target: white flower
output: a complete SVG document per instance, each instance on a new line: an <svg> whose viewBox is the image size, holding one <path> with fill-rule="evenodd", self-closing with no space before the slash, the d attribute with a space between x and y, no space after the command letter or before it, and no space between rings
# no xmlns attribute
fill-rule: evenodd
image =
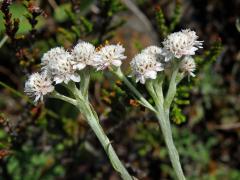
<svg viewBox="0 0 240 180"><path fill-rule="evenodd" d="M51 79L46 75L47 74L42 73L35 73L31 75L30 76L28 80L27 80L25 84L25 88L24 92L30 97L35 97L34 103L35 102L36 102L40 99L42 102L43 100L43 96L53 91L54 89L54 85L53 87Z"/></svg>
<svg viewBox="0 0 240 180"><path fill-rule="evenodd" d="M186 56L181 62L180 66L180 70L182 71L190 76L195 77L194 71L196 70L196 64L193 58L189 56Z"/></svg>
<svg viewBox="0 0 240 180"><path fill-rule="evenodd" d="M74 48L72 52L73 59L74 63L73 68L76 69L80 70L85 68L88 65L93 65L93 56L95 52L95 47L91 44L87 42L81 41L83 42L78 43Z"/></svg>
<svg viewBox="0 0 240 180"><path fill-rule="evenodd" d="M168 53L169 55L169 52L157 46L150 46L142 50L142 53L149 54L150 54L156 57L159 62L163 63L169 61L170 59Z"/></svg>
<svg viewBox="0 0 240 180"><path fill-rule="evenodd" d="M141 54L136 55L130 63L130 64L132 71L132 75L136 77L136 82L139 82L143 84L145 83L146 79L156 79L158 70L159 71L162 71L163 69L162 64L156 60L156 59L153 55L144 53L139 53Z"/></svg>
<svg viewBox="0 0 240 180"><path fill-rule="evenodd" d="M161 54L162 52L162 48L161 48L157 46L150 46L142 50L142 53L150 54L154 55L157 54Z"/></svg>
<svg viewBox="0 0 240 180"><path fill-rule="evenodd" d="M176 58L180 58L185 55L194 55L196 50L198 50L198 48L202 48L202 42L204 41L197 41L198 37L195 32L188 29L186 29L184 30L170 34L164 41L163 43L164 47L164 49L170 52L171 52L172 56L175 56ZM171 56L168 57L171 58Z"/></svg>
<svg viewBox="0 0 240 180"><path fill-rule="evenodd" d="M73 69L73 58L71 54L63 49L64 48L53 48L45 54L43 55L44 59L42 59L42 66L43 64L42 70L46 72L46 74L50 76L56 84L64 82L64 83L68 83L71 80L75 82L79 82L80 80L80 76L77 74L75 69Z"/></svg>
<svg viewBox="0 0 240 180"><path fill-rule="evenodd" d="M109 45L102 47L99 51L95 53L94 58L94 66L97 67L97 70L102 70L110 66L120 67L122 63L122 60L126 59L126 56L124 55L125 49L122 45L118 44L116 45Z"/></svg>
<svg viewBox="0 0 240 180"><path fill-rule="evenodd" d="M44 54L42 58L41 59L41 64L43 65L47 65L50 61L54 59L60 55L65 54L65 49L62 47L57 47L53 48L47 52L45 53Z"/></svg>

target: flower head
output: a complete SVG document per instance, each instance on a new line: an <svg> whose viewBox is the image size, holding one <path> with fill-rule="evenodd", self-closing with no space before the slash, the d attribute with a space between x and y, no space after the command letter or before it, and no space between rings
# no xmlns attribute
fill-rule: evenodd
<svg viewBox="0 0 240 180"><path fill-rule="evenodd" d="M80 77L75 71L77 70L73 69L73 58L71 54L63 49L62 47L61 50L57 48L53 48L45 54L44 55L45 59L42 59L42 66L43 64L42 71L43 69L46 73L48 75L53 78L53 82L54 80L56 84L64 82L64 83L68 83L71 80L75 82L79 82L80 81Z"/></svg>
<svg viewBox="0 0 240 180"><path fill-rule="evenodd" d="M116 45L107 45L103 47L97 52L95 53L94 58L94 66L97 67L97 70L102 70L110 66L120 67L122 63L122 60L126 59L126 56L124 55L125 49L122 45L118 44Z"/></svg>
<svg viewBox="0 0 240 180"><path fill-rule="evenodd" d="M181 62L180 66L180 70L182 71L190 76L195 77L194 71L196 70L196 64L193 58L189 56L186 56Z"/></svg>
<svg viewBox="0 0 240 180"><path fill-rule="evenodd" d="M147 78L148 79L156 79L157 73L158 71L162 71L163 69L162 64L156 60L156 59L153 55L144 53L140 53L134 57L130 64L132 70L132 74L136 77L136 82L140 81L140 83L144 84Z"/></svg>
<svg viewBox="0 0 240 180"><path fill-rule="evenodd" d="M47 52L43 54L43 57L41 59L41 64L44 66L48 64L51 60L55 59L55 58L65 54L66 51L65 50L63 47L57 47L53 48Z"/></svg>
<svg viewBox="0 0 240 180"><path fill-rule="evenodd" d="M157 54L161 54L162 52L162 48L161 48L157 46L148 46L148 47L142 50L142 53L150 54L154 55Z"/></svg>
<svg viewBox="0 0 240 180"><path fill-rule="evenodd" d="M25 84L25 88L24 92L30 97L35 97L34 103L35 102L37 102L40 98L41 102L43 100L43 96L53 91L54 89L54 85L53 87L51 79L46 75L47 74L42 73L35 73L31 75L30 76L28 80L27 80Z"/></svg>
<svg viewBox="0 0 240 180"><path fill-rule="evenodd" d="M197 41L198 37L195 32L188 29L186 29L179 32L176 32L171 34L163 41L164 49L170 52L171 54L171 56L175 56L176 58L180 58L185 55L194 55L196 50L197 50L200 48L202 48L202 41Z"/></svg>
<svg viewBox="0 0 240 180"><path fill-rule="evenodd" d="M84 68L88 65L93 65L93 56L95 52L95 47L91 44L87 42L82 41L76 45L72 51L73 61L74 65L73 66L74 69L76 69L80 70Z"/></svg>
<svg viewBox="0 0 240 180"><path fill-rule="evenodd" d="M150 46L142 50L142 53L149 54L154 56L158 59L156 60L162 63L166 62L170 60L168 57L168 51L165 50L157 46Z"/></svg>

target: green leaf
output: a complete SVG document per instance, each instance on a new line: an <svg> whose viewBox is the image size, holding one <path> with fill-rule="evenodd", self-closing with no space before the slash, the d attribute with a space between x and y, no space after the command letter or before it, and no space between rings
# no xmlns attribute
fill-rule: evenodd
<svg viewBox="0 0 240 180"><path fill-rule="evenodd" d="M68 18L69 20L69 17L67 11L71 11L71 4L69 3L64 3L66 4L62 4L57 7L54 12L54 16L53 14L54 19L58 22L63 22L67 20Z"/></svg>
<svg viewBox="0 0 240 180"><path fill-rule="evenodd" d="M21 4L17 3L13 3L10 7L10 11L12 14L12 21L14 18L18 18L20 20L19 27L18 32L17 30L17 35L25 34L29 32L31 30L31 26L28 21L26 17L26 14L28 14L28 12L26 8ZM36 26L36 29L42 28L45 23L44 17L40 16L37 18L38 22ZM5 30L5 26L4 23L3 14L4 13L0 12L0 31L2 34Z"/></svg>

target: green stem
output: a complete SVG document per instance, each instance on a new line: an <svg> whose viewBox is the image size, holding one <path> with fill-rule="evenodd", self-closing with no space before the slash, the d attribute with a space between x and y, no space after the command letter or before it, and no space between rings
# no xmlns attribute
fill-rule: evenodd
<svg viewBox="0 0 240 180"><path fill-rule="evenodd" d="M120 175L124 180L132 180L133 178L128 172L121 162L112 146L110 141L106 135L100 124L97 114L91 106L89 102L88 98L84 97L82 89L79 90L74 83L69 83L69 90L71 90L76 99L77 103L77 107L82 114L83 114L87 121L89 125L92 129L100 142L105 151L108 156L113 167ZM82 85L85 86L84 82Z"/></svg>
<svg viewBox="0 0 240 180"><path fill-rule="evenodd" d="M176 93L176 88L177 84L176 80L178 73L179 68L179 64L178 62L174 62L173 64L173 68L171 77L169 86L165 100L164 104L164 108L167 109L169 109Z"/></svg>
<svg viewBox="0 0 240 180"><path fill-rule="evenodd" d="M150 80L146 82L146 87L150 95L153 99L155 103L155 104L157 107L161 105L160 102L161 102L160 97L161 96L158 96L154 88L154 84L153 80Z"/></svg>
<svg viewBox="0 0 240 180"><path fill-rule="evenodd" d="M178 179L181 180L185 180L185 177L182 169L178 152L174 144L173 138L172 135L171 127L168 125L170 125L169 116L162 110L160 110L160 112L155 114L157 117L163 134L164 138L168 151L171 163L176 174Z"/></svg>
<svg viewBox="0 0 240 180"><path fill-rule="evenodd" d="M62 100L67 102L75 106L77 105L77 101L73 99L58 93L59 92L53 91L55 92L51 93L50 98L54 98Z"/></svg>
<svg viewBox="0 0 240 180"><path fill-rule="evenodd" d="M179 180L185 180L185 178L180 162L179 155L175 146L174 143L172 135L171 126L169 118L169 108L164 108L164 101L162 93L162 86L161 81L148 81L146 85L147 89L149 93L152 97L155 103L157 111L155 114L156 114L157 118L161 128L168 151L172 166ZM175 94L175 93L170 91L172 90L170 88L169 90L169 94L173 94L173 98Z"/></svg>
<svg viewBox="0 0 240 180"><path fill-rule="evenodd" d="M141 104L147 108L154 112L156 111L154 107L145 99L142 95L132 84L125 76L122 72L120 68L116 69L118 70L112 70L112 71L118 78L124 82L127 87L131 90L138 99L140 103Z"/></svg>
<svg viewBox="0 0 240 180"><path fill-rule="evenodd" d="M96 114L88 103L86 102L85 101L84 106L82 102L78 102L80 103L78 107L85 117L89 125L92 129L96 135L101 144L109 158L111 163L113 167L120 175L122 179L127 180L132 180L133 178L128 172L118 157L115 151L112 146L110 141L106 135L99 122L99 120L97 116L94 114Z"/></svg>
<svg viewBox="0 0 240 180"><path fill-rule="evenodd" d="M80 89L83 95L87 100L88 98L88 92L90 80L90 70L87 66L84 71L81 71L81 77L82 77L80 85Z"/></svg>
<svg viewBox="0 0 240 180"><path fill-rule="evenodd" d="M160 74L155 83L153 83L153 86L155 90L156 94L157 95L159 100L162 105L164 100L162 85L163 85L164 78L165 78L164 74Z"/></svg>

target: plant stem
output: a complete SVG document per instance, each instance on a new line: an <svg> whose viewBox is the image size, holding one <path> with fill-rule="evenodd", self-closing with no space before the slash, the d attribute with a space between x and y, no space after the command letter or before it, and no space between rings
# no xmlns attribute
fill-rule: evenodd
<svg viewBox="0 0 240 180"><path fill-rule="evenodd" d="M161 128L168 151L172 166L179 180L185 180L185 178L180 162L179 155L175 146L174 143L172 135L171 126L170 122L169 117L170 106L172 101L173 100L169 99L170 105L164 108L165 101L164 103L164 98L162 94L162 83L161 79L158 81L148 81L146 84L147 89L149 93L152 97L155 103L156 108L157 112L155 113L156 115ZM168 98L174 98L176 91L176 84L174 89L169 88L174 85L176 81L175 82L176 76L175 78L171 79L171 80L168 91ZM177 75L178 71L177 65L173 70L173 76Z"/></svg>
<svg viewBox="0 0 240 180"><path fill-rule="evenodd" d="M83 92L82 92L87 86L85 83L89 84L89 81L82 84L85 88L80 90L76 87L75 83L69 83L69 85L68 89L71 90L76 99L77 103L77 107L86 119L89 125L92 129L100 142L105 151L108 156L113 167L120 175L122 179L127 180L132 180L133 178L128 172L118 157L112 146L110 141L106 135L100 124L97 114L91 106L89 102L88 98L84 97Z"/></svg>
<svg viewBox="0 0 240 180"><path fill-rule="evenodd" d="M154 112L156 111L154 107L145 99L142 95L132 84L125 76L122 72L120 68L116 69L118 70L112 70L112 71L118 78L122 80L125 84L134 94L142 105Z"/></svg>
<svg viewBox="0 0 240 180"><path fill-rule="evenodd" d="M160 102L159 103L163 104L164 98L163 92L163 88L162 87L165 76L164 74L159 74L159 75L156 80L157 81L153 83L154 91L155 89L156 95L157 95Z"/></svg>
<svg viewBox="0 0 240 180"><path fill-rule="evenodd" d="M174 144L173 138L172 135L171 125L169 117L170 107L176 93L177 83L177 77L179 69L179 63L174 61L173 66L172 75L170 81L169 87L165 99L160 99L160 102L155 101L156 106L157 105L156 109L158 110L158 113L156 113L164 138L169 154L170 159L174 170L179 180L185 180L185 177L182 169L178 152ZM156 94L160 94L159 98L160 97L162 97L162 92L155 91ZM156 85L155 84L155 88L157 86L161 87L162 86Z"/></svg>
<svg viewBox="0 0 240 180"><path fill-rule="evenodd" d="M99 120L95 113L88 103L86 103L83 105L84 104L80 102L79 106L79 110L82 112L86 119L89 125L92 129L96 135L101 144L109 158L111 163L113 167L120 175L122 179L127 180L132 180L133 178L128 172L118 157L112 146L110 141L106 135L99 122Z"/></svg>
<svg viewBox="0 0 240 180"><path fill-rule="evenodd" d="M80 89L83 95L87 100L88 98L88 92L90 80L90 70L87 66L83 72L82 70L81 76L82 78L80 86Z"/></svg>
<svg viewBox="0 0 240 180"><path fill-rule="evenodd" d="M165 100L164 104L164 108L167 109L169 109L176 93L176 88L177 84L176 80L178 73L179 68L179 64L178 62L174 62L173 64L173 68L171 77L169 86Z"/></svg>
<svg viewBox="0 0 240 180"><path fill-rule="evenodd" d="M173 167L178 179L181 180L185 180L185 178L180 162L179 155L175 146L174 143L172 135L171 126L169 118L169 112L170 106L174 97L176 93L176 84L177 86L176 78L178 73L179 65L178 63L174 63L172 75L169 87L165 101L164 99L162 89L162 85L164 77L159 77L161 78L156 81L151 81L146 84L146 88L147 88L155 103L156 107L155 109L128 80L121 71L120 68L116 71L112 70L115 75L119 77L137 97L143 105L153 111L156 115L162 131L164 138L169 154L170 159Z"/></svg>
<svg viewBox="0 0 240 180"><path fill-rule="evenodd" d="M77 105L77 101L76 100L63 95L58 93L58 91L57 93L56 91L52 93L50 97L53 98L59 99L67 102L75 106Z"/></svg>
<svg viewBox="0 0 240 180"><path fill-rule="evenodd" d="M160 110L160 112L155 114L157 117L163 134L164 138L168 151L171 162L171 163L176 174L178 179L181 180L185 180L185 178L180 162L179 155L175 146L174 143L172 135L171 127L168 125L170 125L169 116L162 110Z"/></svg>

